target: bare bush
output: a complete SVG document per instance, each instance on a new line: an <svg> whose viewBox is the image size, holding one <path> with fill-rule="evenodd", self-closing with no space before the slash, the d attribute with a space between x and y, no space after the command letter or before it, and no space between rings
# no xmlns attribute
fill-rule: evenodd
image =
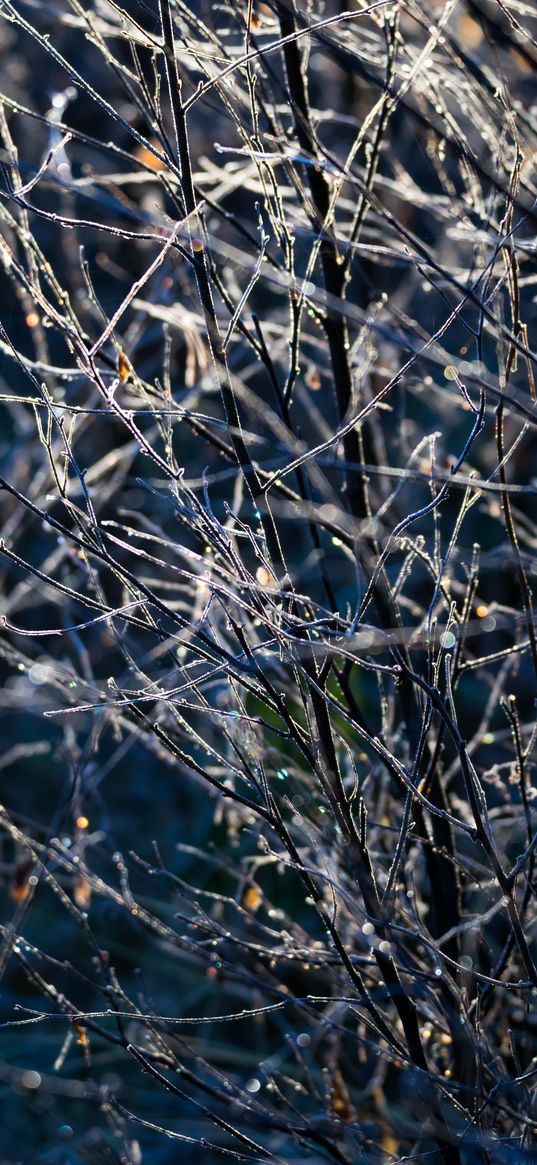
<svg viewBox="0 0 537 1165"><path fill-rule="evenodd" d="M535 563L535 188L537 19L523 0L375 0L348 8L290 0L187 6L180 0L2 0L0 410L2 740L3 1044L0 1077L9 1106L4 1135L8 1160L67 1162L261 1161L374 1165L402 1161L520 1165L535 1160L535 887L534 726L537 648L532 592Z"/></svg>

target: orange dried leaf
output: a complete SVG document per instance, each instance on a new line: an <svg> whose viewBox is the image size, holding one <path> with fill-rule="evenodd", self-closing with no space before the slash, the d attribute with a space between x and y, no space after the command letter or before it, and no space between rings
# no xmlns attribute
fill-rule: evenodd
<svg viewBox="0 0 537 1165"><path fill-rule="evenodd" d="M24 883L17 884L13 882L10 888L10 896L12 900L18 903L24 902L30 891L30 887L27 881Z"/></svg>
<svg viewBox="0 0 537 1165"><path fill-rule="evenodd" d="M332 1079L332 1084L329 1096L330 1108L333 1115L344 1121L354 1121L356 1118L356 1112L351 1102L349 1093L342 1075L339 1069L335 1069Z"/></svg>
<svg viewBox="0 0 537 1165"><path fill-rule="evenodd" d="M481 42L483 38L483 32L479 23L466 13L463 13L458 22L458 33L464 47L470 49L475 49Z"/></svg>
<svg viewBox="0 0 537 1165"><path fill-rule="evenodd" d="M307 387L312 391L319 391L321 387L321 378L317 369L311 367L308 371L305 377Z"/></svg>
<svg viewBox="0 0 537 1165"><path fill-rule="evenodd" d="M89 1043L88 1035L86 1028L79 1024L75 1022L73 1026L77 1036L77 1040L76 1041L79 1046L86 1047Z"/></svg>
<svg viewBox="0 0 537 1165"><path fill-rule="evenodd" d="M391 1133L385 1132L381 1138L381 1146L384 1152L391 1155L397 1153L399 1150L399 1141L394 1138Z"/></svg>
<svg viewBox="0 0 537 1165"><path fill-rule="evenodd" d="M132 370L132 367L128 358L122 350L118 355L117 364L117 370L121 383L125 383L127 380Z"/></svg>
<svg viewBox="0 0 537 1165"><path fill-rule="evenodd" d="M75 879L73 890L73 897L76 905L82 909L87 909L91 902L91 883L83 874Z"/></svg>
<svg viewBox="0 0 537 1165"><path fill-rule="evenodd" d="M155 156L151 149L140 143L134 151L134 155L137 161L146 167L156 172L162 171L165 167L165 163ZM162 152L162 147L156 140L149 143L160 152Z"/></svg>
<svg viewBox="0 0 537 1165"><path fill-rule="evenodd" d="M22 903L26 900L33 888L30 878L34 865L33 859L24 858L16 864L12 881L10 887L10 896L12 900L18 903Z"/></svg>
<svg viewBox="0 0 537 1165"><path fill-rule="evenodd" d="M262 900L262 894L258 887L251 885L246 885L241 896L240 905L244 908L251 911L255 911L260 907Z"/></svg>

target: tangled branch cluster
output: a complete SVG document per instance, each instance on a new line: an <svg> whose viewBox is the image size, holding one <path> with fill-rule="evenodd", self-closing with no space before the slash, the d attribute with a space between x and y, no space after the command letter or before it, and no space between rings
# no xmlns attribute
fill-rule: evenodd
<svg viewBox="0 0 537 1165"><path fill-rule="evenodd" d="M15 1099L6 1152L48 1162L213 1162L226 1155L244 1161L521 1165L535 1160L535 732L537 645L532 594L536 574L535 209L537 19L524 0L359 0L351 7L291 0L189 6L180 0L1 1L0 36L6 64L0 106L0 428L2 748L1 826L3 1026L1 1090Z"/></svg>

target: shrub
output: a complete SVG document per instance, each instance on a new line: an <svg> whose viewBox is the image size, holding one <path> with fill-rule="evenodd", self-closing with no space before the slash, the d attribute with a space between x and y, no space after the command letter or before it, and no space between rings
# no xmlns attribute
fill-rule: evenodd
<svg viewBox="0 0 537 1165"><path fill-rule="evenodd" d="M401 1161L518 1165L535 1160L534 744L537 647L532 601L535 541L535 390L531 324L535 322L535 19L530 6L510 0L296 6L293 0L188 7L180 0L56 0L49 4L2 0L1 328L2 694L3 1049L0 1074L7 1107L3 1149L8 1156L56 1163L237 1160L371 1165Z"/></svg>

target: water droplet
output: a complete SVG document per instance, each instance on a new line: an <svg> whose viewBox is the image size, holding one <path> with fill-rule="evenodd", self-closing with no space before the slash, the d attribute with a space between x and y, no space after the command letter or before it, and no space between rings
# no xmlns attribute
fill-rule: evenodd
<svg viewBox="0 0 537 1165"><path fill-rule="evenodd" d="M36 1070L27 1070L22 1072L20 1079L22 1086L30 1090L37 1090L41 1084L41 1075Z"/></svg>

